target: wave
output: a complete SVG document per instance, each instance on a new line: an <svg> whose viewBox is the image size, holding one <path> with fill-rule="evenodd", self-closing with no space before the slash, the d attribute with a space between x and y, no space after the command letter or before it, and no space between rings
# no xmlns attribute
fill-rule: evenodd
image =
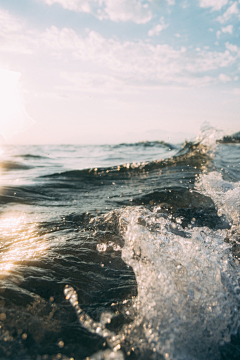
<svg viewBox="0 0 240 360"><path fill-rule="evenodd" d="M1 186L0 197L0 204L18 203L19 204L28 204L39 203L39 202L48 200L49 201L54 200L53 196L50 195L43 192L39 186L33 186L13 187L3 186L2 188Z"/></svg>
<svg viewBox="0 0 240 360"><path fill-rule="evenodd" d="M23 154L21 155L16 155L16 157L21 157L25 159L40 159L38 160L45 159L49 159L49 157L31 154Z"/></svg>
<svg viewBox="0 0 240 360"><path fill-rule="evenodd" d="M16 162L10 161L2 161L4 162L0 162L0 170L8 171L15 170L27 170L32 168L31 166Z"/></svg>
<svg viewBox="0 0 240 360"><path fill-rule="evenodd" d="M172 151L164 151L156 145L157 150L149 151L150 156L159 155L159 160L88 169L57 172L60 166L67 166L68 156L62 158L64 147L52 148L52 164L42 160L42 169L37 165L33 170L17 175L21 180L15 184L13 173L7 173L2 175L11 180L6 187L1 186L0 193L1 215L0 228L2 236L0 260L1 269L0 300L1 325L0 350L3 358L60 358L120 360L126 359L151 360L161 359L170 360L230 360L239 358L240 344L240 267L240 201L239 144L216 144L214 131L208 136L204 135L193 142L189 141ZM147 152L138 144L133 151L135 159ZM96 146L93 153L103 157L103 165L111 145L103 155ZM35 154L35 148L21 149L20 153ZM131 151L126 147L123 152L123 160ZM70 159L69 167L81 163ZM82 148L72 147L78 155ZM167 159L160 159L163 153L169 154ZM47 154L43 147L37 154ZM49 170L56 173L42 177Z"/></svg>
<svg viewBox="0 0 240 360"><path fill-rule="evenodd" d="M180 150L177 151L176 155L163 160L163 159L153 161L149 161L136 163L130 163L118 165L119 166L93 168L78 170L73 170L62 172L41 176L47 178L56 178L66 180L70 180L97 178L119 178L123 176L134 176L135 174L148 173L155 170L159 170L165 167L170 166L187 166L191 165L199 168L206 164L211 157L208 152L208 148L200 142L185 142Z"/></svg>
<svg viewBox="0 0 240 360"><path fill-rule="evenodd" d="M143 142L129 143L122 143L115 145L113 145L113 148L126 147L156 147L167 148L171 150L175 149L178 147L175 145L171 144L164 141L141 141Z"/></svg>
<svg viewBox="0 0 240 360"><path fill-rule="evenodd" d="M240 304L239 271L239 246L236 242L239 235L240 211L240 183L225 182L219 174L210 173L199 178L196 188L199 197L208 195L209 201L217 210L219 216L226 215L231 227L211 229L207 224L196 224L197 219L193 218L186 228L183 224L183 217L173 218L170 213L165 214L158 206L148 210L145 206L133 206L108 213L99 217L91 218L90 225L99 242L96 246L98 252L103 255L120 251L122 259L134 272L137 283L137 297L123 301L123 311L125 318L132 319L117 331L110 331L106 324L110 323L116 314L109 312L102 312L99 322L95 321L80 307L77 293L72 286L65 286L64 294L73 306L82 327L93 334L99 334L107 343L110 349L97 351L90 359L124 359L124 352L139 359L202 360L234 359L239 353L239 337L240 319L239 310ZM108 233L122 236L122 241L117 243Z"/></svg>

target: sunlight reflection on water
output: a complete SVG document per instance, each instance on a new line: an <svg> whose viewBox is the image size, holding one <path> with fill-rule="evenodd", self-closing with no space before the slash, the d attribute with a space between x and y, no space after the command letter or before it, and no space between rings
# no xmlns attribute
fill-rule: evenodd
<svg viewBox="0 0 240 360"><path fill-rule="evenodd" d="M0 218L0 231L1 235L0 246L1 251L0 260L0 271L3 273L0 275L7 275L5 274L16 267L16 266L21 265L21 262L38 258L42 256L46 255L48 247L45 241L43 241L44 238L38 236L37 229L37 223L29 223L26 215L17 216L6 215Z"/></svg>

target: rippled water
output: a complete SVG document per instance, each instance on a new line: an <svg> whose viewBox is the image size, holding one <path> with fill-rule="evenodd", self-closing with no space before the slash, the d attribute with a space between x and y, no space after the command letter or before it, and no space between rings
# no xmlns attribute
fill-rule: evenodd
<svg viewBox="0 0 240 360"><path fill-rule="evenodd" d="M222 141L216 141L216 132L202 133L196 141L178 145L156 142L95 146L4 146L0 158L0 269L0 359L115 359L227 360L240 358L240 285L239 281L240 241L240 144L237 138L224 137Z"/></svg>

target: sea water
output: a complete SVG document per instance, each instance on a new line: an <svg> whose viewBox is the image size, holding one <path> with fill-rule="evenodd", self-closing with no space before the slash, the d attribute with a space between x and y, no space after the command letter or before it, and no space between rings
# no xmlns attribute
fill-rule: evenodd
<svg viewBox="0 0 240 360"><path fill-rule="evenodd" d="M218 142L219 134L212 129L202 134L194 141L176 145L161 141L99 146L62 145L56 146L2 146L0 158L0 247L0 359L51 359L158 359L185 360L240 359L240 282L240 142L229 137Z"/></svg>

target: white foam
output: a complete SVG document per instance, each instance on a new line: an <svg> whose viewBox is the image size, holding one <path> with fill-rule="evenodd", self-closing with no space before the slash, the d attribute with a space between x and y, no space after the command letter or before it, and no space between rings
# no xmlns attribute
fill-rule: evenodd
<svg viewBox="0 0 240 360"><path fill-rule="evenodd" d="M228 221L232 222L235 227L239 227L240 219L240 182L230 182L223 180L221 175L217 172L212 172L208 174L201 176L196 186L199 191L208 196L212 198L218 210L219 215L225 214L228 220Z"/></svg>
<svg viewBox="0 0 240 360"><path fill-rule="evenodd" d="M125 262L132 267L136 277L138 289L138 295L136 303L138 323L142 324L143 331L149 347L157 353L164 355L166 359L219 359L219 345L229 341L231 334L236 332L240 321L237 309L239 304L238 285L237 280L240 273L228 246L224 241L226 230L213 231L206 227L188 230L188 234L184 237L172 233L170 220L140 208L132 208L125 211L122 218L129 223L125 235L125 244L122 251L122 257ZM147 225L140 225L139 217L145 220ZM179 230L183 231L180 225L177 225ZM130 335L134 337L134 331ZM137 336L134 341L138 342Z"/></svg>

